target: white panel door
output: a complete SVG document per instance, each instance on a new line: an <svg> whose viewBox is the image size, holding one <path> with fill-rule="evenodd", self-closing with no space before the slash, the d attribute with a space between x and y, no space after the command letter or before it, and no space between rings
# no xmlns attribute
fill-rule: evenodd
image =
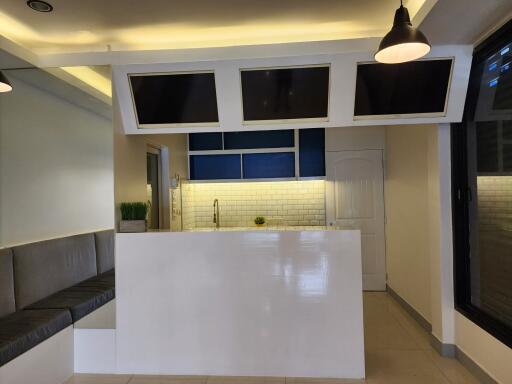
<svg viewBox="0 0 512 384"><path fill-rule="evenodd" d="M361 230L362 246L363 278L363 289L383 291L386 287L385 247L384 222L383 171L383 163L382 150L366 150L362 151L326 152L326 170L327 176L326 195L327 221L328 225L349 229L357 229Z"/></svg>

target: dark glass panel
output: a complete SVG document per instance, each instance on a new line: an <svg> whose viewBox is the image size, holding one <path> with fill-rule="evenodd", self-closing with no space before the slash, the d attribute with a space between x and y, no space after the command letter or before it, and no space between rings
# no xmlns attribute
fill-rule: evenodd
<svg viewBox="0 0 512 384"><path fill-rule="evenodd" d="M244 70L241 73L243 108L244 121L294 119L317 118L324 118L328 117L329 67L311 67L309 68L284 68L278 69Z"/></svg>
<svg viewBox="0 0 512 384"><path fill-rule="evenodd" d="M174 124L197 123L209 123L218 122L218 117L215 82L214 73L198 73L194 74L172 74L150 75L130 75L130 80L139 124Z"/></svg>
<svg viewBox="0 0 512 384"><path fill-rule="evenodd" d="M476 122L477 150L477 168L479 173L492 172L498 172L499 168L498 161L498 137L497 122Z"/></svg>
<svg viewBox="0 0 512 384"><path fill-rule="evenodd" d="M357 69L357 76L354 115L359 116L404 114L444 113L452 62L451 58L442 60L434 60L416 61L393 65L373 63L369 64L358 64Z"/></svg>

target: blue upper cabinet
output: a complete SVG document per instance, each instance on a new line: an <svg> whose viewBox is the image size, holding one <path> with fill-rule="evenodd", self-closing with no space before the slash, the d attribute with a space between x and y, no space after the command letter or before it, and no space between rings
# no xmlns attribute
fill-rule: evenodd
<svg viewBox="0 0 512 384"><path fill-rule="evenodd" d="M243 175L244 179L282 178L291 178L295 176L295 152L280 152L278 153L265 153L243 154Z"/></svg>
<svg viewBox="0 0 512 384"><path fill-rule="evenodd" d="M216 180L241 179L240 154L227 154L225 155L192 155L189 157L190 175L190 180Z"/></svg>
<svg viewBox="0 0 512 384"><path fill-rule="evenodd" d="M295 139L297 130L251 131L216 133L195 133L189 134L189 148L190 180L211 180L289 178L297 177L297 166L299 166L300 177L325 177L325 129L300 129L298 133L298 144ZM299 164L296 163L297 151L298 155ZM217 152L208 153L208 151L222 151L221 153Z"/></svg>
<svg viewBox="0 0 512 384"><path fill-rule="evenodd" d="M211 133L191 133L188 135L189 139L189 151L210 150L223 150L223 140L221 132L213 132Z"/></svg>
<svg viewBox="0 0 512 384"><path fill-rule="evenodd" d="M303 129L299 130L299 161L300 177L316 177L325 176L325 129L316 128L314 129Z"/></svg>
<svg viewBox="0 0 512 384"><path fill-rule="evenodd" d="M231 132L224 132L224 149L255 149L278 148L294 148L294 130L273 130L271 131L253 131Z"/></svg>

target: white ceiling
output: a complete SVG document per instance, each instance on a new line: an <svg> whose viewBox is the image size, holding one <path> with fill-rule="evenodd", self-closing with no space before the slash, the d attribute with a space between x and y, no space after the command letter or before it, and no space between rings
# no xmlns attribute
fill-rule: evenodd
<svg viewBox="0 0 512 384"><path fill-rule="evenodd" d="M482 37L500 26L506 21L512 17L512 0L439 0L434 6L429 14L420 25L421 29L428 37L432 45L455 44L473 44L479 41Z"/></svg>
<svg viewBox="0 0 512 384"><path fill-rule="evenodd" d="M399 0L174 0L146 0L142 1L128 0L48 0L54 7L53 13L39 13L28 8L24 0L2 0L0 6L0 35L38 54L81 52L128 51L217 47L295 42L351 39L382 36L389 30L395 10L399 4ZM422 18L437 0L405 0L404 4L408 7L412 17Z"/></svg>
<svg viewBox="0 0 512 384"><path fill-rule="evenodd" d="M21 59L10 53L2 49L0 49L0 69L19 68L24 68L31 67L32 65L26 61Z"/></svg>

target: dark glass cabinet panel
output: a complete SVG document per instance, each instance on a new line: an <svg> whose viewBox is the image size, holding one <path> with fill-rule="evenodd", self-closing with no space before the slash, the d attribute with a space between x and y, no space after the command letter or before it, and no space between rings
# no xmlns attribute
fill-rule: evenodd
<svg viewBox="0 0 512 384"><path fill-rule="evenodd" d="M257 70L241 70L243 113L245 121L272 120L319 118L327 118L328 114L329 82L329 66L322 67L265 69Z"/></svg>
<svg viewBox="0 0 512 384"><path fill-rule="evenodd" d="M303 129L299 130L299 161L300 177L306 177L325 176L325 129L318 129Z"/></svg>
<svg viewBox="0 0 512 384"><path fill-rule="evenodd" d="M512 48L512 22L510 22L475 50L463 123L452 125L452 158L454 251L455 257L456 306L459 311L512 348L512 164L512 96L509 69L509 53Z"/></svg>
<svg viewBox="0 0 512 384"><path fill-rule="evenodd" d="M218 117L215 80L214 73L197 73L193 74L169 74L147 75L129 75L138 121L139 125L210 123L215 123L219 121Z"/></svg>
<svg viewBox="0 0 512 384"><path fill-rule="evenodd" d="M228 154L224 155L193 155L189 156L190 170L190 180L241 179L241 172L240 155L236 154Z"/></svg>
<svg viewBox="0 0 512 384"><path fill-rule="evenodd" d="M224 149L251 149L274 148L287 148L294 147L294 130L275 130L271 131L253 131L231 132L224 132Z"/></svg>
<svg viewBox="0 0 512 384"><path fill-rule="evenodd" d="M223 138L221 132L213 132L211 133L191 133L188 135L189 139L189 151L208 150L223 150Z"/></svg>
<svg viewBox="0 0 512 384"><path fill-rule="evenodd" d="M388 115L407 114L443 113L445 109L445 104L449 89L449 82L452 64L452 59L415 61L406 63L389 65L376 63L358 64L357 72L354 116Z"/></svg>
<svg viewBox="0 0 512 384"><path fill-rule="evenodd" d="M243 175L244 179L271 178L286 178L295 176L295 154L292 152L284 152L282 153L270 153L248 154L243 154Z"/></svg>

